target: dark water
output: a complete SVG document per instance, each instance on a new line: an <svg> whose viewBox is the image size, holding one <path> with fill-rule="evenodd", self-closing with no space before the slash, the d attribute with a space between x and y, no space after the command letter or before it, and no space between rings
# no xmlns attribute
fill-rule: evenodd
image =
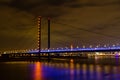
<svg viewBox="0 0 120 80"><path fill-rule="evenodd" d="M51 62L1 62L0 65L0 80L120 80L120 64L119 66L120 60L118 59L110 59L96 60L89 59L85 60L81 60L77 62L71 61L73 62L63 62L59 61Z"/></svg>

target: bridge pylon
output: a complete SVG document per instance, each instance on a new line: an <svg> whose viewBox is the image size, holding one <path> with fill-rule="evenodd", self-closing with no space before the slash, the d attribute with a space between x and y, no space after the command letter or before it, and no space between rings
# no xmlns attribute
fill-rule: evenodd
<svg viewBox="0 0 120 80"><path fill-rule="evenodd" d="M48 51L50 48L50 18L48 16ZM50 53L48 53L48 59L50 59Z"/></svg>
<svg viewBox="0 0 120 80"><path fill-rule="evenodd" d="M41 49L41 16L38 16L38 52L40 55Z"/></svg>

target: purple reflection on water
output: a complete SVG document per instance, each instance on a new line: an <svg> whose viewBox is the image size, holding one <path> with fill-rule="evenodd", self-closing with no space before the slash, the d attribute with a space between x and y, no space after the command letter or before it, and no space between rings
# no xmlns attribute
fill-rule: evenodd
<svg viewBox="0 0 120 80"><path fill-rule="evenodd" d="M31 66L31 68L32 72L33 72L31 76L33 76L33 79L31 80L119 80L120 76L120 66L116 66L104 65L86 64L72 63L71 62L69 63L63 62L65 63L54 63L50 62L52 63L42 62L36 62L33 64L31 64L35 66Z"/></svg>
<svg viewBox="0 0 120 80"><path fill-rule="evenodd" d="M73 62L60 62L62 61L56 62L1 62L0 65L0 80L119 80L120 78L120 60L119 58L115 59L111 58L113 59L98 59L96 64L95 60L88 59L84 61L85 60L79 60L79 62L71 61Z"/></svg>
<svg viewBox="0 0 120 80"><path fill-rule="evenodd" d="M115 53L115 58L119 58L119 53Z"/></svg>

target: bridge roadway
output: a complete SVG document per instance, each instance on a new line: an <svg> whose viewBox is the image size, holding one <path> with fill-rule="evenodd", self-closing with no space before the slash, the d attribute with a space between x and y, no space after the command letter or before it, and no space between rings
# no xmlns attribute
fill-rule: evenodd
<svg viewBox="0 0 120 80"><path fill-rule="evenodd" d="M112 47L110 48L80 48L68 49L64 49L50 50L41 50L40 54L41 53L65 53L78 52L111 52L120 51L120 47ZM30 53L37 53L39 51L29 51L31 52L27 52Z"/></svg>
<svg viewBox="0 0 120 80"><path fill-rule="evenodd" d="M40 53L66 53L79 52L119 52L120 51L120 47L112 47L106 48L108 47L104 48L106 47L102 48L75 48L71 49L67 48L66 50L66 48L62 49L64 48L60 49L55 49L53 50L54 49L45 50L41 50ZM24 52L19 51L21 52L17 51L19 52L13 52L9 51L11 52L5 52L0 54L8 54L15 53L13 54L20 53L25 53L29 54L38 53L38 50L30 50L32 51L28 50L30 51L24 51L26 52L22 51Z"/></svg>
<svg viewBox="0 0 120 80"><path fill-rule="evenodd" d="M62 49L52 50L41 50L40 55L38 54L38 50L35 51L34 49L34 51L24 52L11 53L1 54L0 59L0 61L8 60L6 61L12 60L16 60L14 61L19 60L39 60L39 58L44 59L51 59L49 58L55 59L53 58L57 59L55 58L60 59L72 59L70 58L75 59L84 58L88 58L88 55L83 53L81 54L75 54L75 56L71 54L69 55L70 54L65 55L67 56L59 55L63 53L72 53L77 52L75 53L80 52L119 52L120 51L120 47L113 47L109 48L78 48L68 49L64 49L60 50ZM52 54L50 55L48 54L50 53ZM55 53L55 54L53 54L51 53ZM56 54L56 53L60 53L58 54Z"/></svg>

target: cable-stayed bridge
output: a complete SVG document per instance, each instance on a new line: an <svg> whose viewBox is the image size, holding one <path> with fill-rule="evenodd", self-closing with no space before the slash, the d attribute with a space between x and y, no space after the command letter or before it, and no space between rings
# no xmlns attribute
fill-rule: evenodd
<svg viewBox="0 0 120 80"><path fill-rule="evenodd" d="M48 25L48 33L47 31L48 35L47 34L48 39L47 42L48 44L46 49L42 49L41 46L42 43L40 42L42 42L41 39L42 41L41 36L42 36L41 31L41 18L39 15L38 20L38 35L37 33L38 37L38 44L37 49L25 50L17 50L13 51L15 50L11 51L13 50L3 52L2 54L19 54L17 53L22 54L22 53L25 54L39 54L38 56L44 53L45 54L47 53L49 57L52 53L58 53L56 54L61 53L59 54L64 53L69 53L84 52L118 52L120 51L120 47L118 43L117 44L117 45L108 46L106 45L102 46L98 46L94 47L90 45L89 47L84 46L81 48L77 46L76 48L73 48L72 44L70 48L67 47L63 48L51 48L51 27L50 29L51 22L56 24L60 24L66 26L73 27L73 28L75 27L68 24L61 23L56 21L51 21L49 17L48 19L48 23L47 21ZM105 36L103 37L108 37L114 39L119 39L119 37L116 37L109 35L104 34L89 30L81 28L77 28L77 29L91 33L98 35ZM71 35L61 33L62 36L62 34L68 36L69 36ZM73 38L74 38L74 36L70 36ZM24 56L23 54L22 56Z"/></svg>

